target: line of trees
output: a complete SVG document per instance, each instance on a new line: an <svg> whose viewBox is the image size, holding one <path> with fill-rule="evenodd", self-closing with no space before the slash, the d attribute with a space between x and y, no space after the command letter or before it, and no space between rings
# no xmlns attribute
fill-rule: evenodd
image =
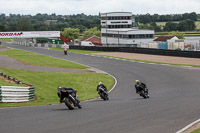
<svg viewBox="0 0 200 133"><path fill-rule="evenodd" d="M163 27L159 26L154 22L153 22L149 24L139 24L139 28L142 29L146 29L155 30L156 32L169 31L167 32L174 31L194 31L196 27L195 22L193 20L187 19L188 20L183 20L179 22L167 22Z"/></svg>
<svg viewBox="0 0 200 133"><path fill-rule="evenodd" d="M72 15L62 15L50 14L52 15L45 14L41 14L39 13L34 16L30 15L10 14L11 15L7 16L4 14L0 14L0 31L49 31L61 31L65 28L68 27L81 29L80 30L81 33L88 29L95 27L98 27L96 28L100 29L100 20L98 15L93 15L95 16L82 14Z"/></svg>
<svg viewBox="0 0 200 133"><path fill-rule="evenodd" d="M148 14L142 15L134 15L135 21L138 22L145 24L155 22L163 22L176 21L180 21L189 19L195 21L197 21L199 16L200 15L198 15L194 12L190 13L178 14L164 15L160 15L156 14L152 15Z"/></svg>
<svg viewBox="0 0 200 133"><path fill-rule="evenodd" d="M0 31L54 31L64 31L65 28L71 28L78 29L81 34L85 33L90 34L87 30L95 27L98 29L95 29L98 34L101 27L100 23L100 19L99 15L86 15L82 13L83 14L71 15L56 15L55 13L50 15L46 14L41 14L39 13L33 16L31 15L9 14L11 15L7 16L4 14L0 14ZM152 29L156 31L156 32L165 31L190 31L195 30L195 21L197 21L200 16L200 15L193 12L191 13L178 14L170 15L160 15L156 14L152 15L148 14L142 15L133 15L133 18L135 18L135 21L139 23L139 28L144 29ZM165 26L163 27L157 25L156 22L166 22ZM176 21L178 22L173 22Z"/></svg>

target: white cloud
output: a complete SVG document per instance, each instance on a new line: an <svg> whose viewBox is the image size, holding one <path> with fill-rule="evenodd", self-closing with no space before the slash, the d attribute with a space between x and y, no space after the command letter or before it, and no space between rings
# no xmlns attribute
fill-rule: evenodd
<svg viewBox="0 0 200 133"><path fill-rule="evenodd" d="M153 14L155 13L160 14L171 14L191 12L195 12L199 13L200 9L200 1L198 0L0 0L0 13L6 13L7 15L11 13L14 14L31 14L33 15L39 13L45 13L50 14L54 13L63 15L74 14L83 13L87 14L98 15L99 12L103 12L124 11L132 12L134 14L144 14L148 13Z"/></svg>

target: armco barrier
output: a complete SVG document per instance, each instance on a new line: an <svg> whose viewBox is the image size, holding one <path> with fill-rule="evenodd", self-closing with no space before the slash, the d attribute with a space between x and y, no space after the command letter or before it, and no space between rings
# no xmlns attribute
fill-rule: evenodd
<svg viewBox="0 0 200 133"><path fill-rule="evenodd" d="M31 101L35 99L35 89L34 85L33 87L24 87L8 86L0 86L0 103L3 102L3 103L6 102L4 103L11 102L26 102Z"/></svg>
<svg viewBox="0 0 200 133"><path fill-rule="evenodd" d="M98 47L92 46L94 47L88 46L78 46L70 45L69 48L71 49L88 50L99 51L116 52L122 52L137 53L148 54L159 55L172 56L185 57L196 58L200 58L200 51L184 51L172 50L160 49L146 48L130 47L104 47L96 46ZM44 44L40 46L42 47L51 48L62 48L62 45L50 44ZM15 41L18 42L14 44L23 45L19 41ZM31 45L36 47L39 45Z"/></svg>
<svg viewBox="0 0 200 133"><path fill-rule="evenodd" d="M88 50L99 51L105 51L109 52L107 51L114 52L122 52L137 53L148 54L159 55L172 56L185 57L196 58L200 58L200 51L181 51L173 50L157 49L145 48L129 47L99 47L83 46L69 46L70 49Z"/></svg>

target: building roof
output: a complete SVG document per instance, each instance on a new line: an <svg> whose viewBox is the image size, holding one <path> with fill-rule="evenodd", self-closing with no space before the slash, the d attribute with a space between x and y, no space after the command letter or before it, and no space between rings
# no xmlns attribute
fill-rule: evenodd
<svg viewBox="0 0 200 133"><path fill-rule="evenodd" d="M160 36L154 40L152 41L156 41L167 42L167 40L169 40L173 38L174 37L176 36Z"/></svg>
<svg viewBox="0 0 200 133"><path fill-rule="evenodd" d="M109 14L122 13L128 13L132 14L132 12L126 12L121 11L117 12L112 12L100 13L103 14Z"/></svg>
<svg viewBox="0 0 200 133"><path fill-rule="evenodd" d="M101 38L95 35L89 35L84 38L79 41L86 41L94 37L99 38L99 39Z"/></svg>

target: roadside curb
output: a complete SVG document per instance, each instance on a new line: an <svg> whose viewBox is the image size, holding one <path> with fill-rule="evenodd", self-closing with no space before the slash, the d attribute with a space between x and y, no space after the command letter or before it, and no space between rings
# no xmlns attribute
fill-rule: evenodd
<svg viewBox="0 0 200 133"><path fill-rule="evenodd" d="M188 125L182 129L176 132L177 133L187 133L195 130L199 128L197 125L197 127L193 127L199 123L200 126L200 119L198 120L197 120ZM191 131L187 131L190 129L191 129Z"/></svg>

